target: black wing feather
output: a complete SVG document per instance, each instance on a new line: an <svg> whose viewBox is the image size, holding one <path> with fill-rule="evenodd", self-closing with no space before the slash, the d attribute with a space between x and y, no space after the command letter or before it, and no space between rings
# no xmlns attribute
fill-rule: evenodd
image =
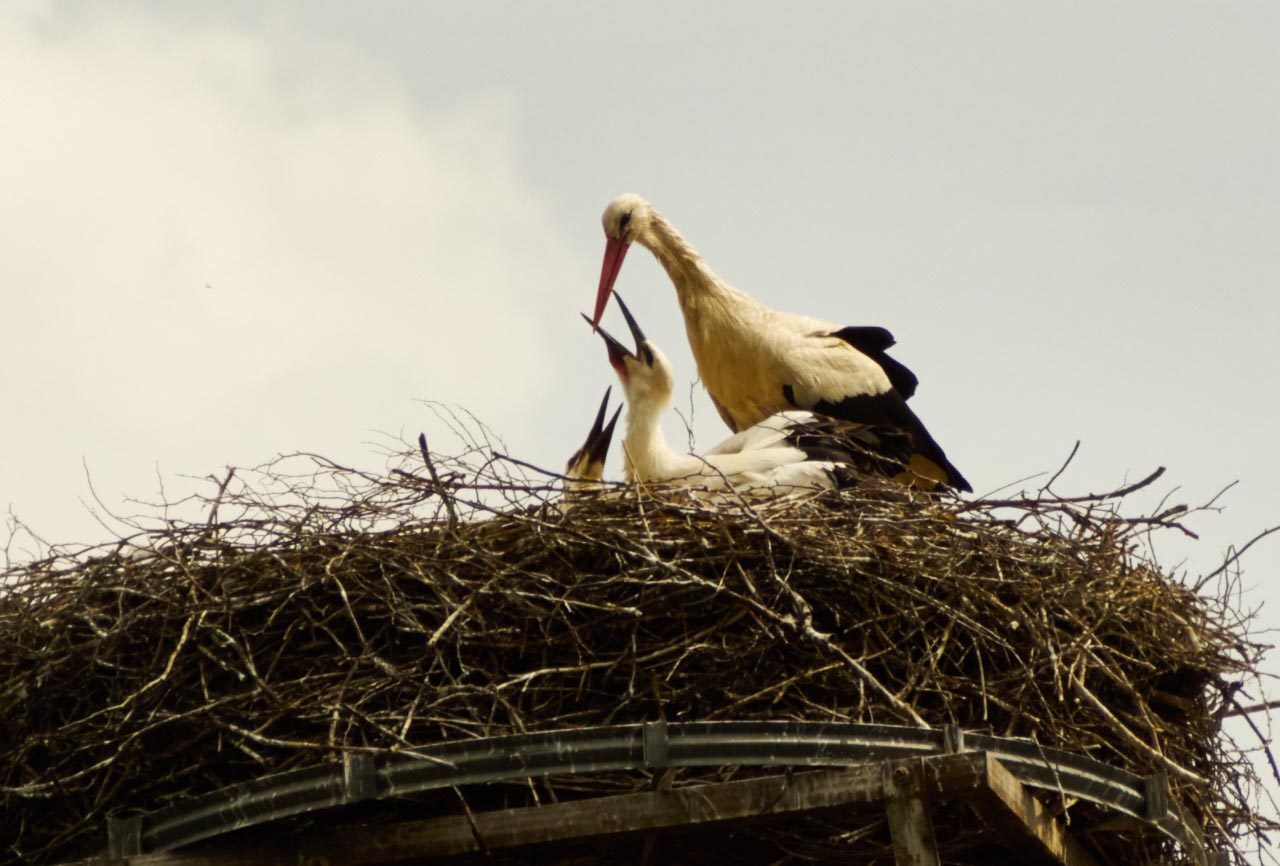
<svg viewBox="0 0 1280 866"><path fill-rule="evenodd" d="M886 354L887 350L894 345L896 341L891 332L880 326L848 326L830 334L843 340L876 362L884 371L895 389L906 399L913 396L918 385L918 379L912 371L900 362Z"/></svg>
<svg viewBox="0 0 1280 866"><path fill-rule="evenodd" d="M911 440L903 431L888 427L855 423L832 417L815 414L812 418L793 424L788 430L786 439L789 444L803 451L809 460L830 462L855 470L852 474L845 472L853 478L872 474L887 477L896 476L906 468L912 452ZM843 476L836 476L840 486L848 486Z"/></svg>
<svg viewBox="0 0 1280 866"><path fill-rule="evenodd" d="M949 461L944 452L906 402L903 396L894 390L876 395L857 395L833 402L822 400L811 406L803 407L816 413L882 431L896 431L906 437L909 449L907 456L918 455L934 464L945 473L948 486L971 493L972 488L961 472ZM784 396L795 406L794 391L788 386L783 387Z"/></svg>

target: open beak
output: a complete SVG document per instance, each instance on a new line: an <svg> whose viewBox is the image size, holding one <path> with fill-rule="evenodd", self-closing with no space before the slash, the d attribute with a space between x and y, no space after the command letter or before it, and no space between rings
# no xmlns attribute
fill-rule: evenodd
<svg viewBox="0 0 1280 866"><path fill-rule="evenodd" d="M604 399L600 401L600 411L595 413L595 420L582 445L568 462L568 471L578 473L583 478L599 478L604 473L604 459L609 453L609 445L613 440L613 430L623 409L620 404L607 426L604 422L604 414L609 409L609 395L613 389L609 388L604 390Z"/></svg>
<svg viewBox="0 0 1280 866"><path fill-rule="evenodd" d="M646 342L646 338L635 319L623 301L620 295L614 293L620 309L628 325L637 350L636 351L641 352Z"/></svg>
<svg viewBox="0 0 1280 866"><path fill-rule="evenodd" d="M619 294L613 292L630 330L636 347L634 352L623 345L604 329L595 324L584 313L582 318L592 325L606 343L610 363L621 378L627 378L627 371L624 362L626 358L636 358L638 354L647 365L652 366L654 360L652 351L647 344L646 337Z"/></svg>
<svg viewBox="0 0 1280 866"><path fill-rule="evenodd" d="M623 345L604 329L593 325L606 344L610 364L621 377L627 376L624 359L635 357L634 353ZM589 325L593 324L590 318L583 314L583 318Z"/></svg>
<svg viewBox="0 0 1280 866"><path fill-rule="evenodd" d="M621 238L608 237L603 260L599 286L594 313L590 321L593 328L597 327L602 316L626 254L630 243Z"/></svg>
<svg viewBox="0 0 1280 866"><path fill-rule="evenodd" d="M588 439L585 448L589 463L593 465L598 464L603 466L609 449L616 425L622 409L622 405L618 406L608 423L600 430L600 423L603 419L609 395L607 391L592 434Z"/></svg>
<svg viewBox="0 0 1280 866"><path fill-rule="evenodd" d="M600 437L604 423L604 419L611 393L611 386L606 391L587 437L587 443L583 450L589 454L591 449L591 444Z"/></svg>
<svg viewBox="0 0 1280 866"><path fill-rule="evenodd" d="M620 404L606 426L604 420L612 388L607 389L592 426L583 445L569 460L567 471L571 476L575 475L584 481L602 478L604 465L617 421L623 408Z"/></svg>

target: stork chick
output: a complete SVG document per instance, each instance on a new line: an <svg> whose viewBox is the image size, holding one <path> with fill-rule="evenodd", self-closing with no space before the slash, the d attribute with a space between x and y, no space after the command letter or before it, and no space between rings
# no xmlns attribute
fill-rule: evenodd
<svg viewBox="0 0 1280 866"><path fill-rule="evenodd" d="M635 341L635 351L629 350L603 329L597 329L606 344L609 360L622 385L628 407L624 442L625 478L633 482L661 482L710 490L759 490L830 489L852 485L861 473L893 474L901 470L909 449L905 437L799 410L773 414L701 455L681 453L668 446L659 422L671 403L674 379L670 362L658 347L646 337L619 296L618 302Z"/></svg>
<svg viewBox="0 0 1280 866"><path fill-rule="evenodd" d="M593 424L583 444L568 460L565 471L568 490L578 490L594 486L603 479L606 457L622 407L618 407L606 426L604 421L612 388L607 388Z"/></svg>
<svg viewBox="0 0 1280 866"><path fill-rule="evenodd" d="M597 327L626 254L633 241L649 249L665 269L676 290L699 375L724 422L736 433L786 409L805 409L836 418L903 432L911 441L910 467L917 486L929 489L941 483L967 492L972 489L905 401L915 393L917 377L885 352L896 342L888 330L878 327L842 327L811 317L770 309L719 278L669 221L637 194L625 194L612 201L601 218L607 241L592 324Z"/></svg>

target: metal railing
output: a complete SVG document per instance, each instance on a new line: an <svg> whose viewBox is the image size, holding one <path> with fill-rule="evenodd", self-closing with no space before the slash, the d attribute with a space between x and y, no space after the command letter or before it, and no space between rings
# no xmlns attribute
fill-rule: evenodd
<svg viewBox="0 0 1280 866"><path fill-rule="evenodd" d="M108 855L115 857L166 851L228 832L308 812L371 799L392 797L443 788L540 776L677 767L742 766L847 766L874 760L975 751L989 751L1023 783L1083 800L1151 825L1179 843L1196 863L1211 864L1216 859L1206 852L1200 827L1167 796L1167 781L1163 775L1143 777L1078 754L1042 747L1030 741L963 732L955 727L930 729L868 724L744 721L738 722L649 723L561 730L529 734L444 742L416 749L417 758L349 752L341 765L327 765L274 774L197 797L152 813L108 820Z"/></svg>

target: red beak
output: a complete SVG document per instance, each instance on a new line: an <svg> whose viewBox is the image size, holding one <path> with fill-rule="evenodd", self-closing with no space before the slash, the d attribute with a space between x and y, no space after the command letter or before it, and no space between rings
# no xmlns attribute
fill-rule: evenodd
<svg viewBox="0 0 1280 866"><path fill-rule="evenodd" d="M605 308L629 246L628 242L620 238L608 237L603 261L599 286L594 314L591 323L593 328L597 327Z"/></svg>

